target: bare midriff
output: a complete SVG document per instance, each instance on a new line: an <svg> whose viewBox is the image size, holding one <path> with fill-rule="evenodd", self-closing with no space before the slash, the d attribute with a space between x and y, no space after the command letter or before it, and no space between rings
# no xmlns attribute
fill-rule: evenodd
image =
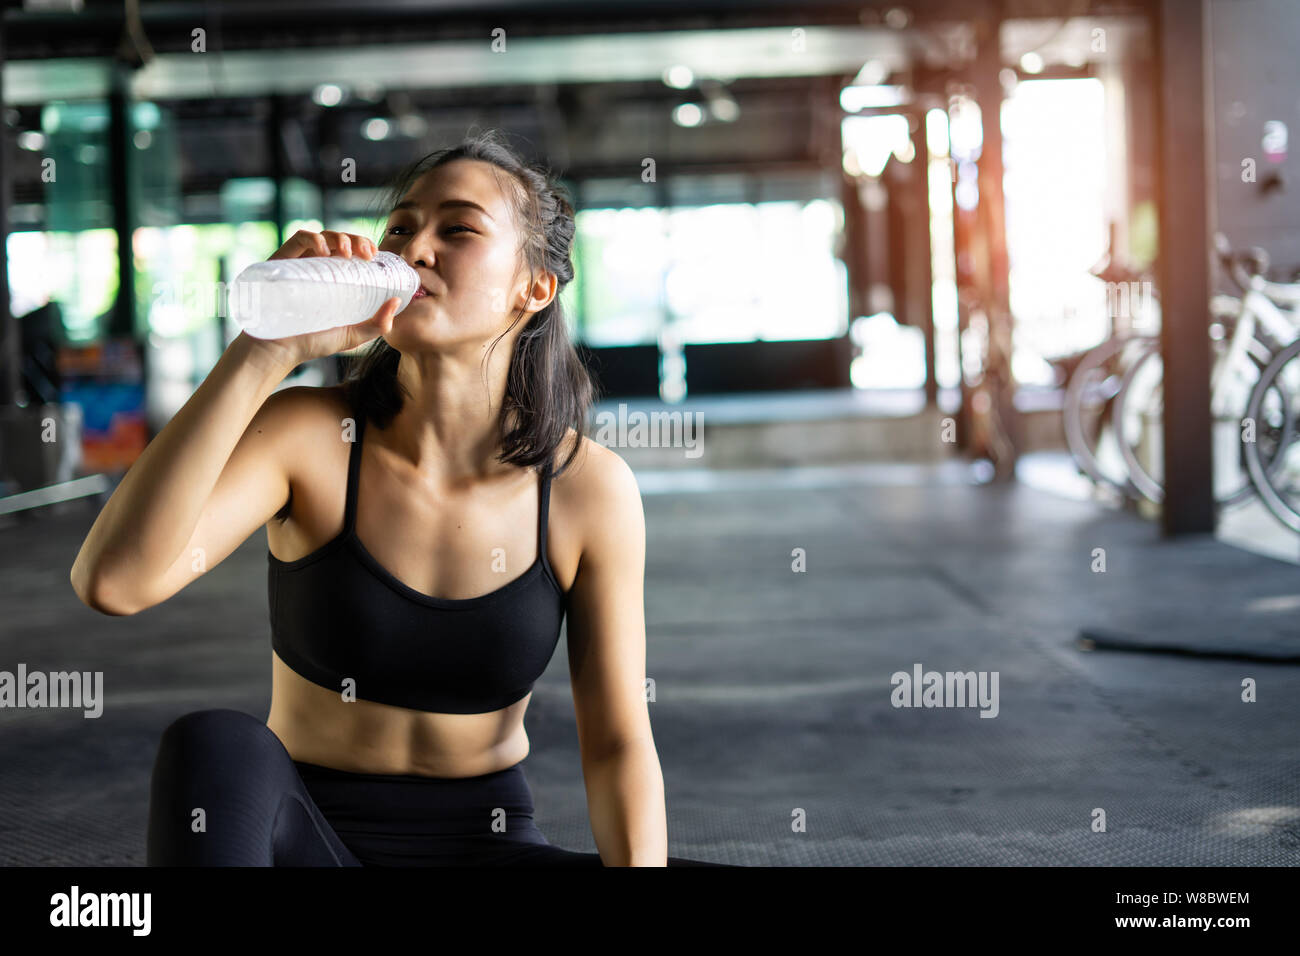
<svg viewBox="0 0 1300 956"><path fill-rule="evenodd" d="M358 773L411 774L444 777L477 776L505 769L523 760L530 751L522 720L532 694L502 710L481 714L445 714L420 711L364 700L345 700L341 693L313 683L295 673L272 651L273 683L271 705L267 723L294 760Z"/></svg>

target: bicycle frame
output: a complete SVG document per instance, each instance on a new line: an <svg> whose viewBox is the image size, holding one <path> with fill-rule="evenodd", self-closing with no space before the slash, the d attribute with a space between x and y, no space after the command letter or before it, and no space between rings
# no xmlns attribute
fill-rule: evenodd
<svg viewBox="0 0 1300 956"><path fill-rule="evenodd" d="M1274 346L1261 339L1261 333L1280 340L1280 349L1300 337L1300 314L1280 310L1258 284L1247 282L1245 296L1239 301L1223 295L1212 298L1210 312L1222 321L1235 312L1235 322L1231 338L1217 352L1211 366L1211 420L1216 432L1226 426L1235 432L1263 368L1272 360ZM1159 343L1153 339L1125 372L1112 412L1112 424L1132 484L1147 498L1158 503L1163 500L1163 486L1140 460L1134 443L1129 442L1129 416L1135 413L1137 423L1154 421L1164 415L1162 372L1147 364L1160 359ZM1242 502L1253 489L1248 476L1244 481L1222 487L1216 478L1215 499L1222 508ZM1134 386L1140 380L1151 388Z"/></svg>
<svg viewBox="0 0 1300 956"><path fill-rule="evenodd" d="M1211 376L1211 415L1220 420L1228 415L1226 395L1230 392L1224 385L1225 373L1246 382L1246 370L1256 371L1271 360L1272 352L1257 336L1257 323L1283 348L1300 335L1300 316L1294 308L1300 305L1300 288L1270 283L1259 276L1253 276L1244 294L1230 345L1221 361L1214 363ZM1293 307L1286 312L1274 304L1274 295ZM1258 360L1258 366L1245 358L1249 353ZM1253 382L1247 382L1247 387L1253 387Z"/></svg>
<svg viewBox="0 0 1300 956"><path fill-rule="evenodd" d="M1136 412L1139 433L1164 414L1162 372L1147 363L1160 359L1158 295L1146 294L1140 298L1148 307L1140 311L1143 318L1156 318L1147 334L1113 335L1082 358L1067 388L1063 416L1066 441L1080 469L1099 484L1113 486L1126 495L1138 494L1158 503L1163 497L1163 487L1147 470L1135 452L1143 438L1129 442L1128 414ZM1220 248L1221 263L1244 293L1241 298L1220 294L1213 295L1208 308L1216 325L1232 325L1229 340L1212 333L1215 348L1210 371L1210 409L1216 447L1224 443L1224 428L1234 431L1244 426L1243 412L1253 401L1264 370L1272 365L1276 353L1295 355L1300 348L1300 283L1279 283L1266 280L1267 257L1261 250L1251 258L1231 254ZM1132 346L1138 353L1126 363L1119 387L1105 402L1112 403L1109 420L1129 475L1121 481L1101 469L1084 426L1083 411L1089 381ZM1228 472L1218 473L1219 464L1229 467L1223 448L1216 452L1216 502L1223 507L1245 500L1256 481L1249 473L1241 487L1233 490ZM1300 365L1276 370L1271 379L1269 394L1300 393ZM1143 387L1133 387L1144 364L1148 368ZM1270 474L1283 457L1276 454L1266 468ZM1129 281L1125 290L1134 290L1138 283ZM1290 415L1290 404L1283 410Z"/></svg>

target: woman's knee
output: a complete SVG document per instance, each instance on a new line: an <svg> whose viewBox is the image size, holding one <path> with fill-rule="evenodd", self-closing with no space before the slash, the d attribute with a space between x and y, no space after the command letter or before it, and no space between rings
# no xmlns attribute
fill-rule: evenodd
<svg viewBox="0 0 1300 956"><path fill-rule="evenodd" d="M149 865L262 865L270 859L273 821L285 787L291 783L292 763L276 735L264 724L249 714L227 709L206 709L185 714L172 721L162 734L151 778L148 835Z"/></svg>
<svg viewBox="0 0 1300 956"><path fill-rule="evenodd" d="M257 758L260 753L275 755L284 748L278 739L265 723L246 713L230 709L215 708L190 712L175 719L164 730L159 743L157 763L162 763L183 756L202 759L218 758L223 754L238 754L241 762L246 765Z"/></svg>

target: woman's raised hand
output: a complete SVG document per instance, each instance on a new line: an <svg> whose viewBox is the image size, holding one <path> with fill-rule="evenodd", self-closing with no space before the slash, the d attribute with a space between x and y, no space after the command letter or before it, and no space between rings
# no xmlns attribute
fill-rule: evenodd
<svg viewBox="0 0 1300 956"><path fill-rule="evenodd" d="M353 349L389 332L401 299L394 297L385 301L378 311L366 321L316 332L274 339L260 339L250 336L250 345L257 351L265 352L289 371L303 362ZM373 241L363 236L328 230L319 233L307 230L298 230L267 260L329 256L370 260L378 251Z"/></svg>

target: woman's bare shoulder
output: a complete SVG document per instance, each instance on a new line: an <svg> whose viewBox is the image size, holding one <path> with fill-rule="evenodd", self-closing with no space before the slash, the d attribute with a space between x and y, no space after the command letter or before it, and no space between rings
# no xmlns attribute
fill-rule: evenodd
<svg viewBox="0 0 1300 956"><path fill-rule="evenodd" d="M337 437L351 424L355 432L355 412L339 385L329 386L288 386L272 394L264 406L266 420L286 444L300 448L304 448L330 435Z"/></svg>
<svg viewBox="0 0 1300 956"><path fill-rule="evenodd" d="M637 487L631 468L618 453L586 436L579 437L571 427L555 453L556 468L563 464L576 445L577 453L567 470L555 478L556 493L578 502L607 497L610 493Z"/></svg>
<svg viewBox="0 0 1300 956"><path fill-rule="evenodd" d="M555 479L552 500L552 524L564 529L566 546L571 549L569 566L576 568L588 554L627 553L628 549L644 549L644 511L639 487L632 469L617 452L585 436L579 441L572 428L557 453L557 468L576 444L578 451L570 468Z"/></svg>

